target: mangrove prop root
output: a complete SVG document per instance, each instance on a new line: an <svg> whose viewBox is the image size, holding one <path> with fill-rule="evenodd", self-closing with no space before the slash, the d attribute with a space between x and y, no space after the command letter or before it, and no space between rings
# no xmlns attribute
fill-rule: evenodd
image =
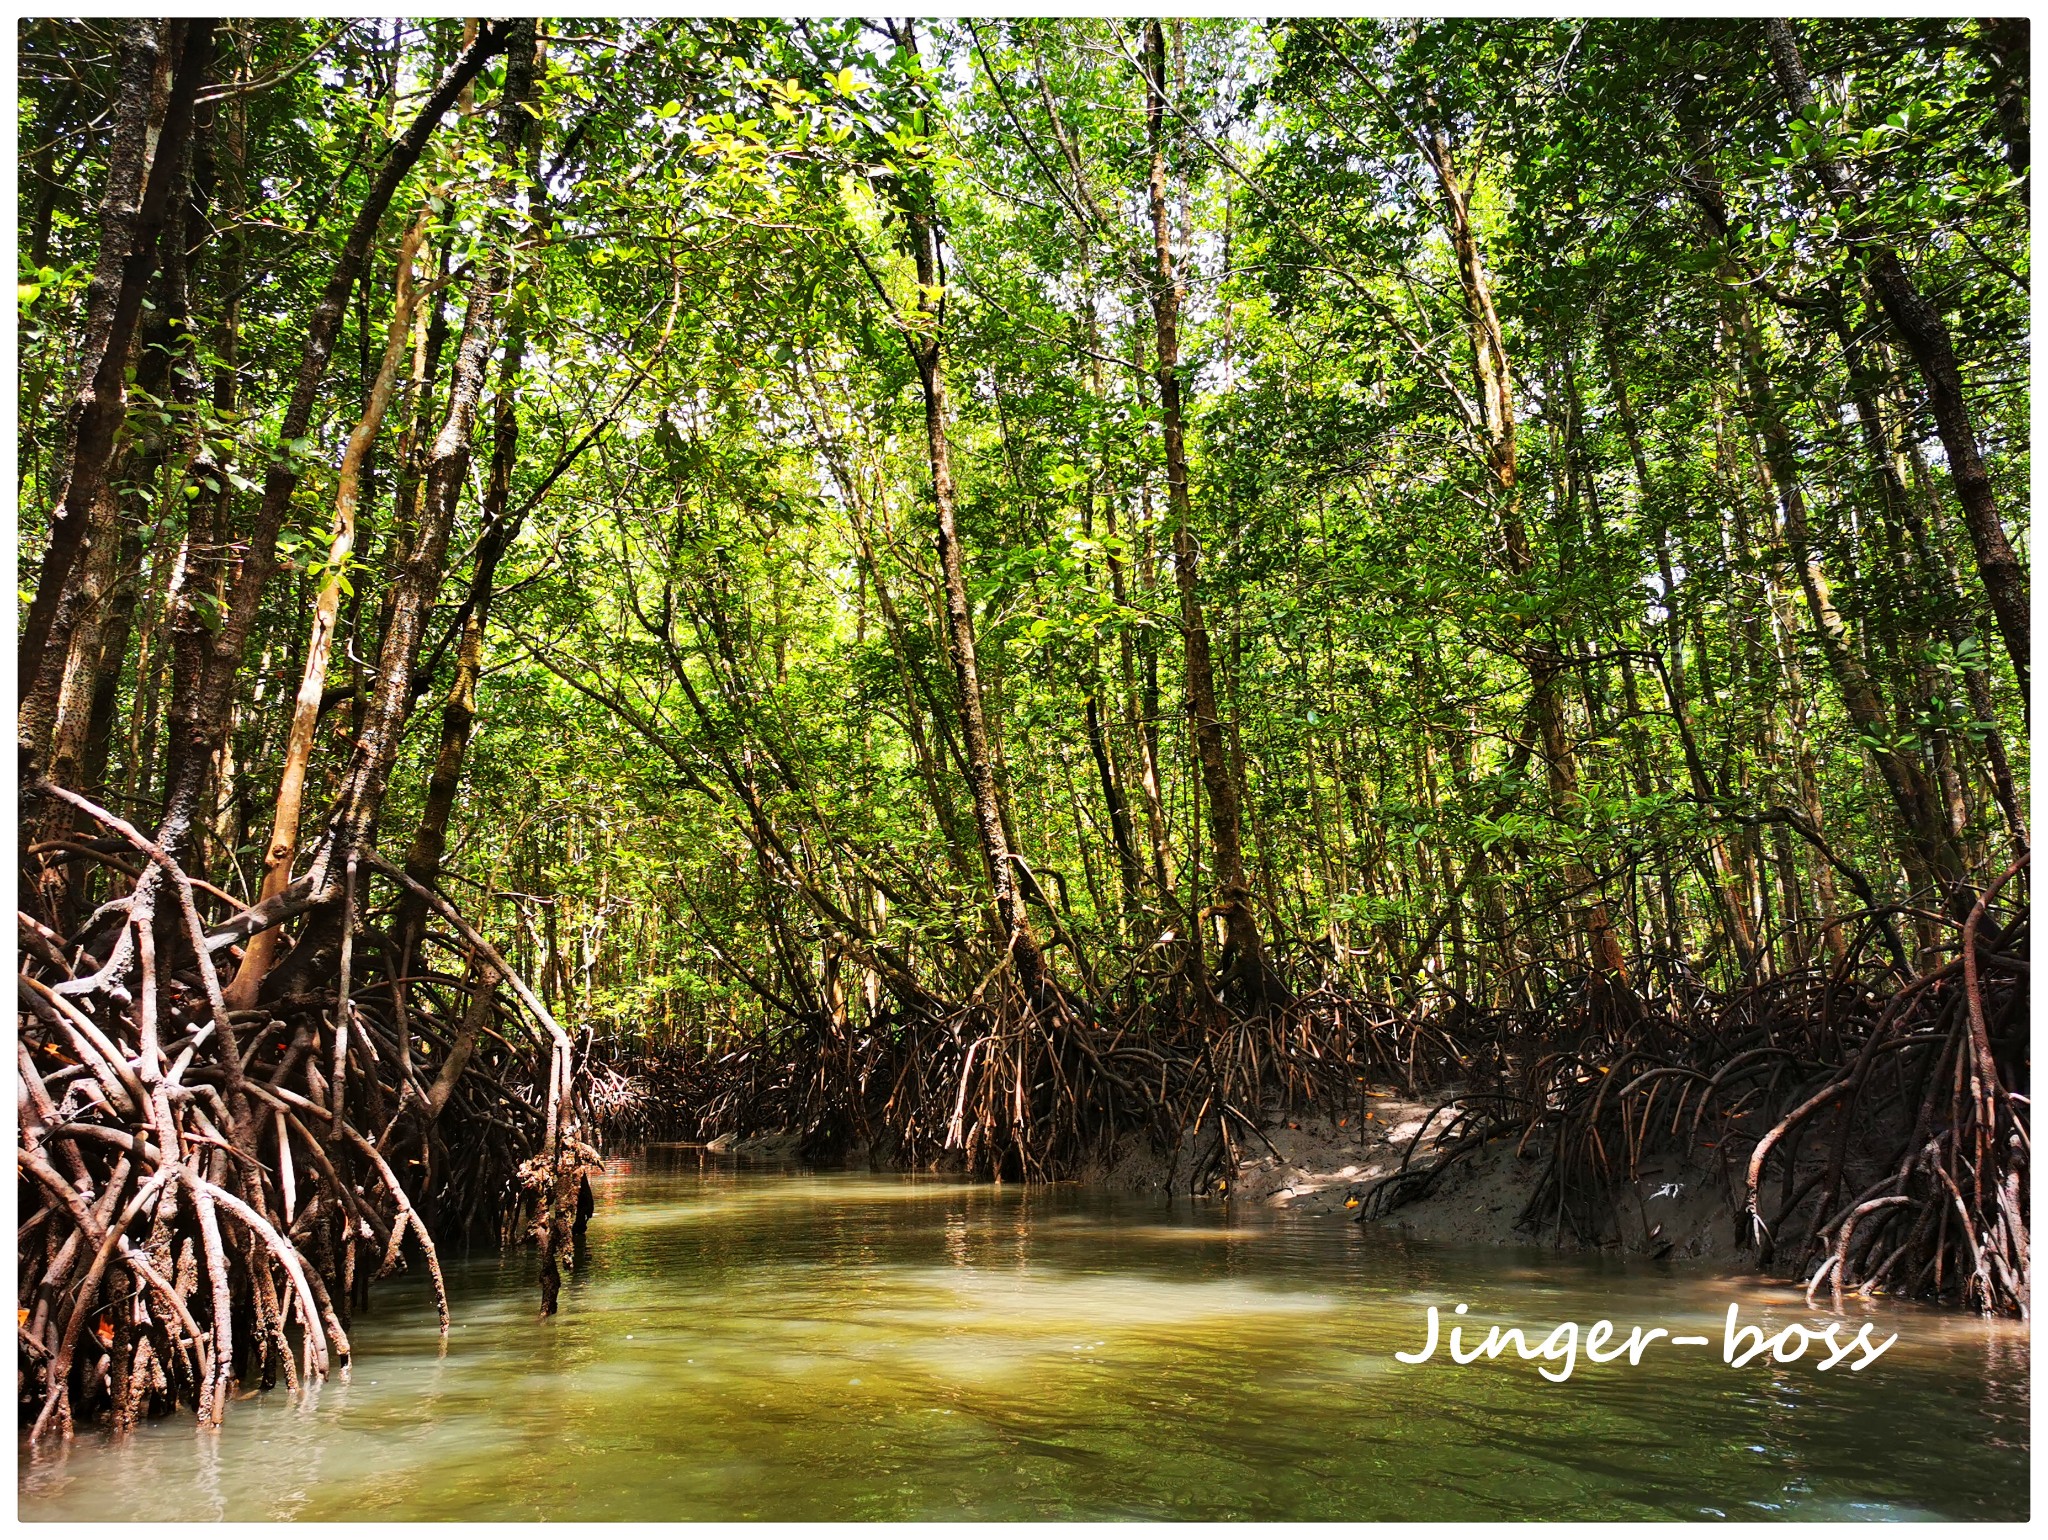
<svg viewBox="0 0 2048 1540"><path fill-rule="evenodd" d="M1420 1133L1401 1169L1367 1195L1367 1214L1382 1214L1424 1195L1460 1160L1495 1139L1514 1137L1518 1153L1542 1162L1519 1226L1544 1238L1607 1246L1620 1242L1620 1191L1672 1161L1722 1174L1732 1212L1762 1265L1800 1279L1815 1304L1891 1292L2007 1317L2028 1317L2029 1060L2027 1038L2029 927L2026 904L2010 893L2027 868L2024 856L1974 903L1948 961L1902 978L1895 962L1864 951L1888 915L1872 914L1840 962L1756 982L1722 999L1705 994L1595 1012L1573 1002L1492 1040L1522 1043L1511 1082L1467 1085L1444 1103L1457 1117L1435 1140L1436 1159L1414 1166Z"/></svg>
<svg viewBox="0 0 2048 1540"><path fill-rule="evenodd" d="M330 847L314 852L313 873L266 904L248 907L189 877L174 858L124 821L68 790L34 785L97 824L132 860L103 863L120 893L69 936L55 931L52 914L17 916L23 943L18 981L18 1400L34 1446L103 1416L120 1428L182 1407L218 1424L240 1384L308 1389L349 1365L349 1322L375 1278L418 1265L432 1288L444 1334L450 1325L440 1257L447 1244L523 1235L542 1250L544 1310L552 1312L581 1184L597 1158L582 1137L572 1042L543 1005L441 895L425 892L367 846L338 861ZM395 977L372 879L420 893L456 934L429 933L412 976ZM228 1011L220 981L234 947L264 929L294 923L300 928L254 1008ZM21 891L36 894L40 862L73 854L59 846L27 855ZM347 903L321 888L321 873L351 873Z"/></svg>
<svg viewBox="0 0 2048 1540"><path fill-rule="evenodd" d="M1607 1246L1622 1241L1624 1189L1675 1163L1718 1183L1765 1265L1796 1275L1832 1304L1886 1290L2014 1316L2027 1312L2027 925L2021 864L1981 898L1945 964L1915 976L1880 947L1899 910L1842 917L1856 939L1841 958L1718 993L1683 968L1659 997L1583 979L1519 1009L1456 996L1425 1011L1347 993L1308 951L1273 961L1290 986L1258 1000L1228 998L1171 955L1084 1001L1055 988L1032 997L1001 961L949 1003L930 990L854 1021L836 1000L719 1039L718 1048L597 1041L578 1102L586 1123L608 1139L708 1141L790 1129L812 1160L863 1152L908 1169L950 1169L998 1179L1060 1180L1087 1174L1134 1137L1174 1157L1174 1185L1213 1194L1265 1117L1304 1105L1361 1117L1367 1084L1441 1089L1399 1170L1365 1195L1364 1214L1377 1217L1426 1195L1463 1160L1496 1141L1533 1163L1534 1183L1519 1226L1543 1240Z"/></svg>

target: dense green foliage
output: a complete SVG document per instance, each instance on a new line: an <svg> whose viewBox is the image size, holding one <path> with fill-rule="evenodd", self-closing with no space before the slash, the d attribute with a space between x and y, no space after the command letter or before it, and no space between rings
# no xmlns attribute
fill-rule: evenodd
<svg viewBox="0 0 2048 1540"><path fill-rule="evenodd" d="M460 656L494 413L517 412L509 505L528 511L496 574L443 886L574 1021L609 1035L715 1043L728 1028L884 1008L890 970L958 998L988 971L991 893L964 762L916 348L935 335L950 377L952 473L1004 834L1055 975L1084 997L1179 947L1218 895L1190 723L1160 396L1142 27L1112 20L921 24L912 48L874 23L578 21L544 25L537 166L500 219L490 117L507 65L494 61L391 201L307 434L278 441L309 315L386 146L460 47L459 22L243 22L220 34L211 213L192 247L190 331L162 340L201 384L182 393L136 356L106 587L134 609L118 653L90 660L116 691L79 786L144 827L162 817L174 615L182 602L217 631L266 469L299 459L278 577L262 592L195 870L253 899L333 514L337 465L381 355L398 238L424 200L448 368L467 290L511 242L504 324L524 334L523 367L493 363L472 467L427 619L415 704L377 827L394 856L419 815ZM2024 561L2028 445L2025 55L1975 21L1825 20L1794 28L1820 108L1792 111L1760 22L1171 22L1161 131L1200 591L1258 922L1284 973L1390 999L1537 999L1617 951L1631 983L1781 970L1828 956L1871 904L1916 892L1929 927L2024 849L2025 707L1917 358L1873 284L1881 244L1946 326L1996 507ZM118 24L24 23L19 501L25 606L54 500L98 234ZM308 818L341 795L412 520L401 442L432 379L402 385L372 459L312 760ZM904 209L936 218L943 279L919 287ZM227 561L193 561L187 514L218 495Z"/></svg>

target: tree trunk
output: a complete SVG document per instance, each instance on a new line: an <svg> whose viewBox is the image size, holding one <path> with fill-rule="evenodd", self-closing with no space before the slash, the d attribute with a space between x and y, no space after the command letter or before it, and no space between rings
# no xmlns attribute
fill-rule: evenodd
<svg viewBox="0 0 2048 1540"><path fill-rule="evenodd" d="M1128 802L1121 785L1117 750L1104 719L1099 648L1091 642L1084 717L1117 853L1122 906L1127 916L1136 916L1141 905L1144 874L1137 852ZM1083 307L1091 386L1096 403L1107 405L1097 308L1092 290L1085 296ZM1082 504L1084 532L1092 538L1098 481L1102 484L1102 501L1109 533L1114 536L1116 490L1108 480L1107 458L1090 483ZM1105 565L1111 580L1112 595L1121 610L1125 603L1120 562L1113 548L1105 550ZM1128 680L1129 645L1127 636L1122 639L1122 655ZM1087 242L1083 241L1083 259L1087 254Z"/></svg>
<svg viewBox="0 0 2048 1540"><path fill-rule="evenodd" d="M1821 644L1852 723L1883 778L1902 823L1909 866L1916 881L1936 884L1945 902L1958 901L1965 887L1960 860L1945 831L1935 795L1915 760L1888 747L1894 735L1883 700L1856 652L1846 625L1835 605L1809 525L1795 452L1766 375L1760 340L1745 304L1730 302L1748 400L1774 486L1787 544Z"/></svg>
<svg viewBox="0 0 2048 1540"><path fill-rule="evenodd" d="M1973 51L1985 62L1992 81L1994 108L2009 170L2020 179L2018 207L2028 206L2030 163L2030 131L2028 101L2030 82L2030 20L2022 16L1978 19Z"/></svg>
<svg viewBox="0 0 2048 1540"><path fill-rule="evenodd" d="M162 488L164 466L174 458L168 423L145 435L131 431L119 437L104 473L84 554L58 610L48 649L53 658L61 647L66 659L56 692L46 774L53 784L88 791L104 772L116 694L130 627L133 597L123 594L128 569L139 566L142 509L124 506L137 490L156 487L165 499L174 498L176 487ZM188 365L188 232L203 225L205 192L195 190L194 155L212 111L204 107L195 129L175 144L176 162L157 161L151 174L167 180L166 211L156 236L163 255L150 290L148 321L141 328L131 365L135 389L150 400L168 400L173 410L191 407L197 377ZM68 932L77 916L72 906L76 886L64 865L53 865L44 874L44 903L60 929ZM74 810L51 799L31 825L39 838L61 837L74 826ZM29 710L39 716L48 703L32 700ZM192 45L203 55L207 43ZM196 71L204 60L189 60Z"/></svg>
<svg viewBox="0 0 2048 1540"><path fill-rule="evenodd" d="M438 880L446 847L447 831L461 783L463 765L476 723L476 693L498 564L517 536L521 520L509 510L511 473L517 456L518 430L515 395L523 353L523 336L516 322L506 343L494 413L493 448L482 513L484 531L477 550L456 657L455 675L443 708L440 738L421 816L406 859L406 869L416 882L430 888ZM409 892L401 901L395 926L402 962L411 959L425 914L424 900Z"/></svg>
<svg viewBox="0 0 2048 1540"><path fill-rule="evenodd" d="M1984 584L2023 697L2029 694L2029 598L2027 577L2005 531L1983 460L1949 332L1938 308L1918 290L1895 251L1868 230L1859 195L1845 167L1827 154L1815 158L1815 173L1842 222L1842 238L1859 250L1886 318L1908 346L1922 378ZM1768 17L1763 24L1780 88L1792 113L1812 118L1816 101L1789 22Z"/></svg>
<svg viewBox="0 0 2048 1540"><path fill-rule="evenodd" d="M925 405L926 435L937 525L936 546L940 564L947 638L958 690L963 745L979 844L988 868L1003 941L1029 997L1042 997L1049 984L1042 951L1029 921L1019 877L1005 835L975 645L975 638L956 514L948 424L949 410L944 356L945 280L930 179L921 175L899 185L899 204L918 281L918 297L913 310L900 316L918 373ZM911 22L893 28L899 45L914 52L917 44Z"/></svg>
<svg viewBox="0 0 2048 1540"><path fill-rule="evenodd" d="M517 397L526 340L526 315L524 303L515 299L508 317L493 418L493 449L481 514L483 529L466 598L454 678L443 708L440 739L422 813L406 859L407 873L423 888L432 888L440 876L448 828L461 783L463 766L476 723L476 693L498 564L518 534L522 517L510 510L511 478L518 451ZM523 148L534 201L528 234L536 249L545 242L548 220L545 183L540 169L540 125L537 117L528 125ZM409 971L426 913L425 900L410 889L401 897L394 924L401 965ZM545 71L545 42L535 42L533 76L539 80Z"/></svg>
<svg viewBox="0 0 2048 1540"><path fill-rule="evenodd" d="M391 586L389 617L361 737L343 789L340 851L356 851L370 844L414 697L413 678L428 612L442 581L455 514L471 461L474 424L490 357L498 341L498 306L507 287L512 262L510 213L531 119L526 107L534 88L533 21L514 21L506 40L507 72L499 109L496 175L490 193L492 212L450 376L447 415L430 454L423 481L419 524Z"/></svg>
<svg viewBox="0 0 2048 1540"><path fill-rule="evenodd" d="M1469 192L1456 172L1448 135L1433 127L1421 136L1423 150L1439 183L1467 310L1484 461L1502 523L1505 568L1511 579L1526 580L1536 561L1520 512L1512 380L1502 329L1470 213ZM1576 755L1565 728L1558 682L1563 665L1557 648L1549 639L1533 636L1528 639L1526 664L1531 684L1532 714L1538 727L1553 804L1559 814L1569 820L1580 806ZM1627 983L1628 968L1604 902L1595 894L1596 880L1574 859L1564 867L1565 880L1576 895L1587 895L1581 917L1595 975Z"/></svg>
<svg viewBox="0 0 2048 1540"><path fill-rule="evenodd" d="M1663 628L1669 643L1671 656L1665 672L1666 694L1685 749L1684 757L1695 798L1709 808L1714 802L1713 789L1693 743L1685 686L1683 641L1679 631L1676 579L1664 538L1660 532L1657 547L1660 578L1665 588L1660 599L1667 615ZM1756 943L1748 915L1735 882L1733 866L1725 839L1718 832L1708 834L1709 851L1716 879L1713 889L1741 966L1747 970L1755 953ZM1655 491L1637 422L1632 411L1618 353L1612 335L1603 325L1602 337L1615 408L1646 505L1654 501Z"/></svg>
<svg viewBox="0 0 2048 1540"><path fill-rule="evenodd" d="M1226 941L1220 964L1225 974L1256 1004L1279 988L1266 959L1252 893L1244 874L1240 801L1218 710L1210 640L1199 596L1199 554L1194 530L1185 443L1178 340L1180 291L1173 259L1168 212L1164 117L1167 110L1166 47L1162 25L1155 19L1147 22L1145 67L1146 115L1150 156L1148 186L1155 264L1151 286L1155 339L1155 375L1159 391L1175 569L1184 644L1187 712L1207 806L1215 895L1212 908L1226 921Z"/></svg>
<svg viewBox="0 0 2048 1540"><path fill-rule="evenodd" d="M1137 856L1129 810L1119 785L1106 734L1100 704L1100 686L1090 689L1084 702L1084 721L1091 752L1097 771L1110 823L1113 844L1117 855L1121 895L1125 910L1134 910L1140 900L1144 873Z"/></svg>
<svg viewBox="0 0 2048 1540"><path fill-rule="evenodd" d="M275 566L276 542L301 474L297 461L283 457L266 473L262 498L223 620L211 637L192 703L179 725L184 741L177 743L159 842L175 856L190 835L200 805L207 765L230 728L230 694L262 596ZM355 218L309 325L298 372L279 430L279 441L292 442L308 434L315 402L338 336L351 292L392 197L420 157L444 113L507 40L505 25L487 25L429 97L405 134L390 146L368 195Z"/></svg>
<svg viewBox="0 0 2048 1540"><path fill-rule="evenodd" d="M159 239L182 170L197 94L212 57L212 21L142 20L133 23L126 38L102 218L100 257L87 291L78 389L67 419L49 535L20 641L18 687L22 693L19 733L25 776L32 774L46 753L78 605L72 580L108 475L127 405L126 379L146 289L156 265ZM168 76L161 113L153 109L160 79Z"/></svg>
<svg viewBox="0 0 2048 1540"><path fill-rule="evenodd" d="M289 885L298 841L304 790L347 567L353 554L357 508L364 466L378 435L395 388L398 370L412 327L416 298L412 267L430 217L423 209L402 241L396 260L396 296L387 334L387 343L362 416L350 435L338 474L337 495L323 582L317 600L279 781L258 903L272 900ZM225 997L231 1009L251 1009L278 945L279 929L273 926L254 935Z"/></svg>
<svg viewBox="0 0 2048 1540"><path fill-rule="evenodd" d="M2007 752L1986 668L1964 669L1965 683L1976 719L1985 725L1985 748L1994 794L2003 812L2016 851L2029 847L2028 823ZM1913 530L1917 539L1940 534L1939 504L1932 476L1917 445L1908 447L1907 459L1915 489ZM1960 617L1970 609L1945 540L1928 538L1923 556L1942 576L1946 591L1954 600ZM1975 637L1977 629L1971 618L1959 618L1951 635L1956 642Z"/></svg>
<svg viewBox="0 0 2048 1540"><path fill-rule="evenodd" d="M1831 318L1842 349L1862 439L1888 526L1903 525L1912 549L1912 561L1900 563L1909 574L1917 568L1917 581L1908 580L1908 591L1924 589L1943 632L1959 656L1974 650L1977 638L1967 599L1945 554L1937 550L1917 501L1907 485L1879 406L1881 382L1848 317L1845 305L1836 304ZM2014 840L2025 845L2025 825L1992 702L1990 681L1984 668L1964 665L1961 669L1973 710L1983 725L1985 751L1995 795ZM1961 751L1944 733L1938 744L1952 752Z"/></svg>
<svg viewBox="0 0 2048 1540"><path fill-rule="evenodd" d="M1168 918L1182 920L1170 855L1159 751L1159 700L1156 635L1152 627L1144 627L1134 637L1128 627L1120 635L1119 660L1123 678L1126 727L1138 751L1139 782L1155 888ZM1150 487L1139 477L1138 519L1132 530L1133 570L1138 603L1149 604L1157 592ZM1133 328L1133 389L1138 407L1144 409L1143 331ZM1112 555L1108 561L1113 595L1120 607L1127 602L1122 567Z"/></svg>
<svg viewBox="0 0 2048 1540"><path fill-rule="evenodd" d="M911 340L924 397L927 440L937 524L937 549L943 582L947 632L959 695L963 743L979 840L992 878L996 908L1017 972L1033 996L1046 987L1044 959L1029 921L1021 888L1004 835L977 662L974 633L956 517L948 427L949 412L943 354L944 297L935 218L927 208L904 208L921 295L916 314L924 330Z"/></svg>

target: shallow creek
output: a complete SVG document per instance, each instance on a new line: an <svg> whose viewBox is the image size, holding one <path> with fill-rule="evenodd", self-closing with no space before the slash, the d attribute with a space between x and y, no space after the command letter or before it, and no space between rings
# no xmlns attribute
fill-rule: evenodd
<svg viewBox="0 0 2048 1540"><path fill-rule="evenodd" d="M455 1327L443 1351L420 1279L386 1279L356 1326L352 1377L295 1402L283 1389L242 1399L216 1436L169 1418L114 1444L95 1433L19 1467L23 1519L935 1519L958 1518L1448 1519L1493 1517L2018 1518L2027 1514L2029 1364L2025 1329L1899 1306L1855 1314L1898 1342L1863 1372L1818 1371L1819 1346L1794 1363L1723 1364L1727 1307L1769 1332L1814 1316L1792 1289L1645 1263L1604 1263L1523 1250L1434 1248L1340 1221L1064 1189L1018 1190L903 1177L765 1170L657 1146L612 1162L562 1315L538 1321L531 1255L450 1262ZM1578 1361L1564 1384L1540 1377L1545 1360L1396 1361L1421 1347L1432 1303L1472 1341L1490 1325L1521 1326L1532 1345L1566 1320L1706 1336L1708 1347L1650 1343L1638 1364Z"/></svg>

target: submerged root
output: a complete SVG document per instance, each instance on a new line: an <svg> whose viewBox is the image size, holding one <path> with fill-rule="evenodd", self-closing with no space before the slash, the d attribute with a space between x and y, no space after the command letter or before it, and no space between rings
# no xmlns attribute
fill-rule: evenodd
<svg viewBox="0 0 2048 1540"><path fill-rule="evenodd" d="M280 902L249 908L190 880L178 862L112 813L59 788L35 787L98 823L136 859L107 862L125 892L63 937L45 917L19 916L25 956L18 978L19 1229L18 1396L32 1446L100 1416L120 1427L184 1406L217 1425L238 1385L300 1389L348 1367L350 1319L376 1279L416 1262L426 1270L445 1333L449 1325L439 1248L519 1230L529 1208L547 1262L566 1237L590 1151L577 1137L568 1039L439 894L429 904L458 934L427 933L408 972L360 884L301 882ZM251 1010L227 1010L220 977L249 935L302 915L299 941ZM404 878L367 850L355 875ZM537 1164L557 1177L527 1191L518 1176ZM331 851L314 859L315 874L336 869ZM503 979L523 1011L496 996Z"/></svg>

